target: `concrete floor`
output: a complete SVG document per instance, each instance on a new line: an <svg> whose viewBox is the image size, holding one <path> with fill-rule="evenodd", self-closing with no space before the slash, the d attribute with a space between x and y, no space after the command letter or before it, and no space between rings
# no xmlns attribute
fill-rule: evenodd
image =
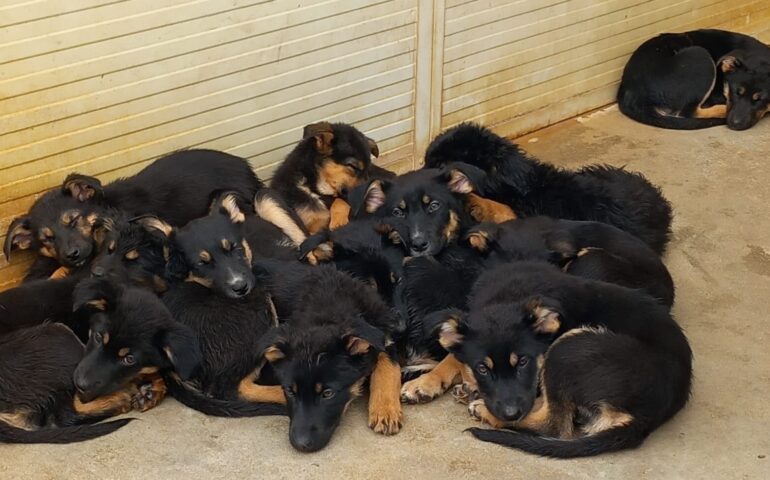
<svg viewBox="0 0 770 480"><path fill-rule="evenodd" d="M0 446L0 479L119 479L362 478L515 478L740 479L770 479L770 355L767 314L770 310L770 216L765 212L770 199L770 118L745 133L716 128L692 133L660 130L633 123L612 108L535 133L519 140L524 147L542 159L569 167L596 162L623 165L643 173L660 186L675 208L674 236L666 260L678 287L674 313L687 332L695 353L695 383L692 400L684 411L652 435L640 449L587 459L564 461L544 459L476 441L462 430L474 424L463 407L447 397L428 406L406 406L404 431L392 438L378 437L366 427L364 401L355 402L329 447L317 454L301 454L290 449L285 418L227 420L206 417L169 400L119 432L89 443L66 446Z"/></svg>

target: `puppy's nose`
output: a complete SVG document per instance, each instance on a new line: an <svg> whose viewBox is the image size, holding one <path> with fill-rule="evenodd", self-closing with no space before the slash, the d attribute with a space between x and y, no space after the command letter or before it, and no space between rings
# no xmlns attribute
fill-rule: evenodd
<svg viewBox="0 0 770 480"><path fill-rule="evenodd" d="M241 278L237 278L230 282L229 285L230 289L238 296L243 296L249 293L250 288L248 284L245 279Z"/></svg>
<svg viewBox="0 0 770 480"><path fill-rule="evenodd" d="M519 419L521 414L519 408L510 405L506 405L500 410L504 418L503 419L507 421L514 421Z"/></svg>
<svg viewBox="0 0 770 480"><path fill-rule="evenodd" d="M66 256L68 260L70 260L74 261L79 259L80 257L80 252L78 248L71 248L66 252Z"/></svg>
<svg viewBox="0 0 770 480"><path fill-rule="evenodd" d="M103 277L106 273L104 268L100 266L95 266L91 269L93 276L98 277Z"/></svg>
<svg viewBox="0 0 770 480"><path fill-rule="evenodd" d="M419 253L423 252L427 250L429 246L429 241L425 237L421 236L416 236L412 238L412 243L411 247L414 251Z"/></svg>

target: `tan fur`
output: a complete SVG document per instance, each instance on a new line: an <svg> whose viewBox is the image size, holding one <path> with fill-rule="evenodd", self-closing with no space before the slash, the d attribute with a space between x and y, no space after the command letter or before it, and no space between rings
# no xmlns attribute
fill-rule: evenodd
<svg viewBox="0 0 770 480"><path fill-rule="evenodd" d="M49 279L55 280L64 278L68 276L70 272L70 269L62 266L52 273Z"/></svg>
<svg viewBox="0 0 770 480"><path fill-rule="evenodd" d="M330 208L330 215L329 228L332 230L348 224L351 209L350 205L344 200L340 198L336 198L333 202Z"/></svg>
<svg viewBox="0 0 770 480"><path fill-rule="evenodd" d="M305 240L306 236L302 230L284 209L279 206L273 199L266 197L255 203L255 210L257 215L276 226L286 235L290 238L295 245L299 245ZM304 218L300 215L303 223L307 224Z"/></svg>
<svg viewBox="0 0 770 480"><path fill-rule="evenodd" d="M586 435L594 435L610 429L629 425L634 420L633 416L625 412L616 409L610 405L603 403L599 405L599 413L590 420L590 422L582 427L582 432Z"/></svg>
<svg viewBox="0 0 770 480"><path fill-rule="evenodd" d="M312 235L328 227L330 218L330 212L326 209L303 207L297 208L297 213L308 231Z"/></svg>
<svg viewBox="0 0 770 480"><path fill-rule="evenodd" d="M698 107L693 114L694 118L726 118L727 110L727 106L722 104L718 105L714 105L706 108Z"/></svg>
<svg viewBox="0 0 770 480"><path fill-rule="evenodd" d="M57 254L57 252L54 246L52 245L44 245L39 248L39 253L43 256L51 258L56 258Z"/></svg>
<svg viewBox="0 0 770 480"><path fill-rule="evenodd" d="M138 258L139 256L139 252L136 250L131 250L125 254L125 259L130 260L134 260Z"/></svg>
<svg viewBox="0 0 770 480"><path fill-rule="evenodd" d="M251 265L253 258L253 253L251 248L247 240L243 238L242 242L242 246L244 250L244 255L248 265L251 266Z"/></svg>
<svg viewBox="0 0 770 480"><path fill-rule="evenodd" d="M115 415L125 413L132 410L132 399L138 392L136 386L132 384L120 391L100 397L88 403L82 403L76 396L73 401L73 406L76 412L83 415L90 415L92 416L104 414L108 414Z"/></svg>
<svg viewBox="0 0 770 480"><path fill-rule="evenodd" d="M213 284L211 280L198 276L190 272L184 281L188 282L197 283L207 288L212 288Z"/></svg>
<svg viewBox="0 0 770 480"><path fill-rule="evenodd" d="M459 381L461 376L463 365L451 354L449 354L430 371L404 384L401 388L401 399L406 402L413 403L423 403L434 399L442 394L449 388Z"/></svg>
<svg viewBox="0 0 770 480"><path fill-rule="evenodd" d="M488 199L481 197L474 193L471 193L466 196L466 209L477 222L486 222L501 223L507 221L516 219L517 217L514 211L507 205Z"/></svg>
<svg viewBox="0 0 770 480"><path fill-rule="evenodd" d="M13 427L25 430L33 430L34 426L30 421L30 411L19 410L14 412L0 412L0 421Z"/></svg>
<svg viewBox="0 0 770 480"><path fill-rule="evenodd" d="M258 403L267 403L286 404L285 396L282 387L278 385L261 385L254 383L252 374L241 381L238 387L238 393L240 398L246 401Z"/></svg>
<svg viewBox="0 0 770 480"><path fill-rule="evenodd" d="M236 198L234 195L226 195L221 202L221 207L226 211L229 216L230 220L234 223L241 223L245 221L245 216L238 206Z"/></svg>
<svg viewBox="0 0 770 480"><path fill-rule="evenodd" d="M351 189L361 183L361 179L354 174L349 167L339 164L329 158L324 160L318 171L318 180L316 186L317 191L323 195L338 196L346 189Z"/></svg>
<svg viewBox="0 0 770 480"><path fill-rule="evenodd" d="M469 234L467 238L471 246L475 249L481 252L485 252L488 248L488 233L484 231L476 231Z"/></svg>
<svg viewBox="0 0 770 480"><path fill-rule="evenodd" d="M443 232L444 236L448 241L452 241L458 233L459 227L459 220L457 215L454 211L450 210L449 213L449 220Z"/></svg>
<svg viewBox="0 0 770 480"><path fill-rule="evenodd" d="M278 347L273 345L267 348L263 354L266 360L271 363L279 360L285 358L285 354Z"/></svg>
<svg viewBox="0 0 770 480"><path fill-rule="evenodd" d="M403 415L400 401L401 375L399 365L391 360L387 354L380 352L370 382L369 417L368 425L377 433L388 435L396 434L400 431Z"/></svg>
<svg viewBox="0 0 770 480"><path fill-rule="evenodd" d="M458 331L458 319L451 317L440 326L439 341L442 347L448 350L451 347L462 341L463 337Z"/></svg>

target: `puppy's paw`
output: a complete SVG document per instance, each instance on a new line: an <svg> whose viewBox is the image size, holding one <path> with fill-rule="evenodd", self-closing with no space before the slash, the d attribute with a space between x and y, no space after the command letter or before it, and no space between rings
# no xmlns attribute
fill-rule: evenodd
<svg viewBox="0 0 770 480"><path fill-rule="evenodd" d="M429 372L415 379L405 383L401 389L401 401L404 403L414 404L419 403L427 403L444 393L446 389L443 385L441 379Z"/></svg>
<svg viewBox="0 0 770 480"><path fill-rule="evenodd" d="M479 394L478 390L473 390L468 383L463 383L461 384L455 385L452 391L452 395L457 402L463 404L468 404L472 401L479 399Z"/></svg>
<svg viewBox="0 0 770 480"><path fill-rule="evenodd" d="M506 424L497 419L488 409L483 399L479 398L468 403L468 409L470 416L476 420L489 425L494 428L502 428L506 426Z"/></svg>
<svg viewBox="0 0 770 480"><path fill-rule="evenodd" d="M375 407L370 407L368 425L374 432L385 435L393 435L399 432L402 426L403 416L401 405L398 402L391 405L380 404Z"/></svg>
<svg viewBox="0 0 770 480"><path fill-rule="evenodd" d="M166 397L166 388L165 383L161 380L138 384L138 392L132 397L131 402L132 408L137 411L144 412L153 408L159 404Z"/></svg>

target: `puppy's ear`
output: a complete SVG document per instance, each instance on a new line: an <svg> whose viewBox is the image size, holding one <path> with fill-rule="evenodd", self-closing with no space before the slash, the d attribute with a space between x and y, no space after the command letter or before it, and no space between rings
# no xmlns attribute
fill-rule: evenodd
<svg viewBox="0 0 770 480"><path fill-rule="evenodd" d="M10 260L11 251L15 248L23 250L31 248L33 241L33 234L31 228L29 215L14 219L11 223L7 231L3 250L7 260Z"/></svg>
<svg viewBox="0 0 770 480"><path fill-rule="evenodd" d="M67 175L62 186L62 192L71 196L81 202L86 202L93 199L98 200L102 198L104 193L101 182L97 178L74 173Z"/></svg>
<svg viewBox="0 0 770 480"><path fill-rule="evenodd" d="M210 209L210 214L214 214L218 213L226 216L234 223L243 223L245 220L245 215L238 204L238 195L232 192L227 192L218 196L213 202Z"/></svg>
<svg viewBox="0 0 770 480"><path fill-rule="evenodd" d="M541 297L536 297L529 300L527 304L527 308L530 313L532 322L531 326L535 333L546 335L553 335L559 332L562 322L561 307L558 301L552 299Z"/></svg>
<svg viewBox="0 0 770 480"><path fill-rule="evenodd" d="M467 194L481 191L486 180L486 173L482 170L472 165L460 162L453 162L442 169L442 177L446 182L448 187L452 192L460 194Z"/></svg>
<svg viewBox="0 0 770 480"><path fill-rule="evenodd" d="M305 126L303 132L303 141L309 138L313 138L313 145L316 151L321 154L327 156L332 154L332 143L334 138L334 134L332 126L329 122L318 122L320 123L310 124Z"/></svg>
<svg viewBox="0 0 770 480"><path fill-rule="evenodd" d="M97 245L97 246L101 247L104 242L106 238L108 233L116 229L115 222L114 218L97 216L94 222L93 227L93 234L92 234L94 241Z"/></svg>
<svg viewBox="0 0 770 480"><path fill-rule="evenodd" d="M175 230L171 225L154 216L146 215L129 220L133 223L139 223L147 231L151 233L159 233L167 238L171 238L174 236Z"/></svg>
<svg viewBox="0 0 770 480"><path fill-rule="evenodd" d="M374 157L379 157L380 151L379 153L379 148L376 142L372 139L368 137L365 137L371 153Z"/></svg>
<svg viewBox="0 0 770 480"><path fill-rule="evenodd" d="M288 346L282 332L282 330L279 326L268 331L262 339L258 348L262 356L267 362L274 363L278 362L286 358L288 350Z"/></svg>
<svg viewBox="0 0 770 480"><path fill-rule="evenodd" d="M386 337L384 333L362 319L358 319L352 329L347 333L343 335L342 339L348 352L352 356L365 355L372 350L380 352L385 350Z"/></svg>
<svg viewBox="0 0 770 480"><path fill-rule="evenodd" d="M732 52L724 56L719 59L718 64L719 67L723 73L727 73L734 72L742 66L742 62L740 60L735 54L735 52Z"/></svg>
<svg viewBox="0 0 770 480"><path fill-rule="evenodd" d="M463 313L456 309L449 309L441 311L432 313L424 318L423 323L424 330L431 332L438 337L438 340L442 347L451 352L462 344L467 333L468 327Z"/></svg>
<svg viewBox="0 0 770 480"><path fill-rule="evenodd" d="M497 224L486 222L481 224L480 224L468 231L466 239L471 247L479 252L484 253L489 251L496 242L498 230Z"/></svg>
<svg viewBox="0 0 770 480"><path fill-rule="evenodd" d="M72 300L74 313L83 310L93 313L101 311L110 311L114 309L116 305L119 293L118 288L108 280L99 278L88 278L79 282L74 288Z"/></svg>
<svg viewBox="0 0 770 480"><path fill-rule="evenodd" d="M170 319L172 325L163 332L161 339L161 348L165 356L173 367L176 372L182 380L187 380L192 377L202 360L202 354L196 336L190 328L183 324L177 322Z"/></svg>

